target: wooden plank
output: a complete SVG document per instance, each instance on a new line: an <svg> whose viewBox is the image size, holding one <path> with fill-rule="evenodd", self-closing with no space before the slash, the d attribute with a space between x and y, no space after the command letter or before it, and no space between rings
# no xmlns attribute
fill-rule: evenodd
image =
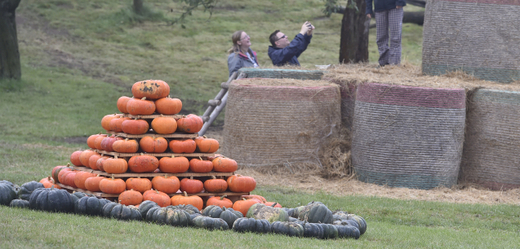
<svg viewBox="0 0 520 249"><path fill-rule="evenodd" d="M90 194L97 197L117 197L120 195L118 194L109 194L101 192L93 192L86 190L78 188L74 188L60 183L57 183L61 188L72 191L78 192L82 192L88 194ZM251 193L247 192L243 192L239 193L233 192L211 193L208 193L200 192L202 193L188 194L188 196L195 196L193 195L205 197L208 196L221 196L225 195L230 196L235 196L248 195ZM177 193L171 194L167 194L171 197L175 195L182 195L182 194L179 190Z"/></svg>
<svg viewBox="0 0 520 249"><path fill-rule="evenodd" d="M125 138L141 138L147 136L157 137L170 138L187 139L194 138L198 137L198 134L180 133L166 134L148 133L136 135L123 133L117 132L109 131L106 133L113 135L114 135Z"/></svg>
<svg viewBox="0 0 520 249"><path fill-rule="evenodd" d="M167 157L176 156L176 157L180 156L189 157L193 157L197 158L200 157L205 158L215 156L215 154L213 153L144 153L145 155L149 155L157 157ZM95 150L95 151L100 154L115 156L120 157L130 157L134 156L141 155L141 153L127 153L109 152L101 150Z"/></svg>
<svg viewBox="0 0 520 249"><path fill-rule="evenodd" d="M163 116L166 117L172 117L176 119L176 120L181 118L185 115L175 114L177 115L166 115L160 114L144 115L140 115L124 114L120 114L123 115L125 117L141 119L153 119L157 117Z"/></svg>
<svg viewBox="0 0 520 249"><path fill-rule="evenodd" d="M72 166L76 170L90 172L96 174L104 176L112 177L113 176L118 178L127 177L147 177L164 176L191 177L205 177L220 176L227 177L235 174L232 172L219 172L197 173L193 172L175 173L163 173L165 172L157 173L128 173L116 174L112 174L105 172L91 169L86 167L78 166Z"/></svg>

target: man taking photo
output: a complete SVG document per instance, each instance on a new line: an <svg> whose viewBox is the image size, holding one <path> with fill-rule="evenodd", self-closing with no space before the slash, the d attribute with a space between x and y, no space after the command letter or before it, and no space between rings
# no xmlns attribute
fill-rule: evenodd
<svg viewBox="0 0 520 249"><path fill-rule="evenodd" d="M273 46L269 46L268 54L272 61L274 66L278 66L291 65L300 66L298 58L306 49L312 38L312 34L315 27L309 22L307 21L302 25L300 33L297 34L293 40L289 42L288 37L283 33L278 30L274 31L270 36L269 39L272 45Z"/></svg>

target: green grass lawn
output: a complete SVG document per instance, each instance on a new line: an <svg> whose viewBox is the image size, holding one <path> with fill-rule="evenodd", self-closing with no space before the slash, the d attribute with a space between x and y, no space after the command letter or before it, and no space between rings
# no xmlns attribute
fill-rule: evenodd
<svg viewBox="0 0 520 249"><path fill-rule="evenodd" d="M302 23L309 19L316 27L316 33L309 48L300 58L303 67L312 68L317 64L336 64L338 60L341 22L342 15L335 14L326 19L321 12L324 2L319 0L245 1L221 0L212 15L198 11L188 18L184 29L166 24L180 15L180 1L145 0L149 12L146 21L130 12L131 1L23 0L17 10L18 35L22 65L22 81L0 81L0 180L9 180L19 185L48 176L54 166L67 164L72 151L86 148L85 137L102 131L100 120L104 115L117 112L116 101L121 95L130 95L130 87L134 82L145 79L162 79L170 84L173 96L183 100L186 112L201 114L207 101L215 96L222 82L227 80L226 50L231 46L230 36L235 30L243 29L251 36L252 48L257 51L260 65L268 68L272 65L267 55L268 35L277 28L292 36L297 33ZM77 248L98 247L163 248L179 247L184 248L219 247L232 248L344 248L514 248L520 244L519 207L514 205L455 204L420 201L409 201L360 196L339 197L323 193L311 194L278 186L260 186L253 192L277 201L287 207L295 207L315 200L323 202L333 210L340 209L363 216L368 221L368 231L358 240L321 240L270 235L242 234L229 231L212 231L190 228L177 228L140 222L127 222L68 214L56 214L0 207L0 244L2 248ZM403 28L403 61L419 66L421 61L422 26L405 24ZM375 30L370 30L370 62L376 64L378 56L375 41Z"/></svg>

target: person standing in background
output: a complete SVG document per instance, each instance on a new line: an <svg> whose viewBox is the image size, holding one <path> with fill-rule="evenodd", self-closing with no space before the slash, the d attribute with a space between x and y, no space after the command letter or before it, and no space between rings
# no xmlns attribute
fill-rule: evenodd
<svg viewBox="0 0 520 249"><path fill-rule="evenodd" d="M312 38L314 27L311 23L307 21L302 25L301 30L295 37L292 41L289 42L288 37L283 33L278 30L274 31L270 36L269 39L272 46L269 46L268 51L269 56L272 61L273 65L277 66L292 65L296 66L300 66L298 58L306 49L310 42Z"/></svg>
<svg viewBox="0 0 520 249"><path fill-rule="evenodd" d="M376 41L380 57L379 58L379 65L383 66L391 64L399 65L401 61L401 42L402 32L403 8L406 4L405 0L366 0L366 14L369 19L375 14L376 24Z"/></svg>
<svg viewBox="0 0 520 249"><path fill-rule="evenodd" d="M244 67L258 67L258 63L256 53L250 47L251 45L250 38L245 31L240 30L233 33L232 37L232 41L233 45L228 51L228 63L229 77L235 72Z"/></svg>

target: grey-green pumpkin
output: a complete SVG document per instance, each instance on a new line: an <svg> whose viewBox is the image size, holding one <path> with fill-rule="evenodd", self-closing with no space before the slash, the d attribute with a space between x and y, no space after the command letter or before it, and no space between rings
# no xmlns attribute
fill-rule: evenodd
<svg viewBox="0 0 520 249"><path fill-rule="evenodd" d="M320 202L311 202L302 209L299 213L299 219L305 221L312 223L321 223L332 224L333 218L333 216L332 211L329 210L327 206Z"/></svg>
<svg viewBox="0 0 520 249"><path fill-rule="evenodd" d="M112 218L122 220L142 220L142 218L141 214L137 208L133 206L128 206L121 204L113 202L112 202L105 204L103 208L103 216L110 218Z"/></svg>
<svg viewBox="0 0 520 249"><path fill-rule="evenodd" d="M34 190L30 196L29 201L29 208L32 209L45 211L52 212L70 212L74 211L74 205L73 200L70 194L66 190L62 189L56 189L52 187L50 188L38 188Z"/></svg>
<svg viewBox="0 0 520 249"><path fill-rule="evenodd" d="M293 222L288 222L276 221L272 223L271 230L273 233L286 235L289 236L302 237L304 234L304 230L303 226L297 223Z"/></svg>
<svg viewBox="0 0 520 249"><path fill-rule="evenodd" d="M229 229L227 222L220 218L214 218L206 216L201 215L194 218L193 219L192 223L193 223L195 227L204 228L211 230L225 230Z"/></svg>
<svg viewBox="0 0 520 249"><path fill-rule="evenodd" d="M30 196L34 190L40 188L44 188L44 186L42 183L34 181L29 181L31 182L27 182L21 185L19 190L18 193L19 198L25 200L29 200Z"/></svg>
<svg viewBox="0 0 520 249"><path fill-rule="evenodd" d="M14 189L13 184L4 180L4 181L0 183L0 204L3 205L10 205L11 201L17 197L17 195Z"/></svg>
<svg viewBox="0 0 520 249"><path fill-rule="evenodd" d="M103 215L103 209L104 205L110 202L109 200L101 198L99 198L91 196L85 196L75 202L75 213L79 214L88 215L100 216Z"/></svg>
<svg viewBox="0 0 520 249"><path fill-rule="evenodd" d="M261 203L256 203L250 207L247 213L246 217L250 218L261 219L265 219L269 221L271 223L275 221L287 221L289 220L289 216L287 212L283 209L281 208L277 208L265 205Z"/></svg>
<svg viewBox="0 0 520 249"><path fill-rule="evenodd" d="M232 228L234 231L241 232L246 232L265 233L270 233L272 229L271 223L270 222L264 219L257 219L244 217L242 218L238 218L234 223Z"/></svg>
<svg viewBox="0 0 520 249"><path fill-rule="evenodd" d="M21 199L13 199L9 205L10 207L17 208L29 208L29 201Z"/></svg>

